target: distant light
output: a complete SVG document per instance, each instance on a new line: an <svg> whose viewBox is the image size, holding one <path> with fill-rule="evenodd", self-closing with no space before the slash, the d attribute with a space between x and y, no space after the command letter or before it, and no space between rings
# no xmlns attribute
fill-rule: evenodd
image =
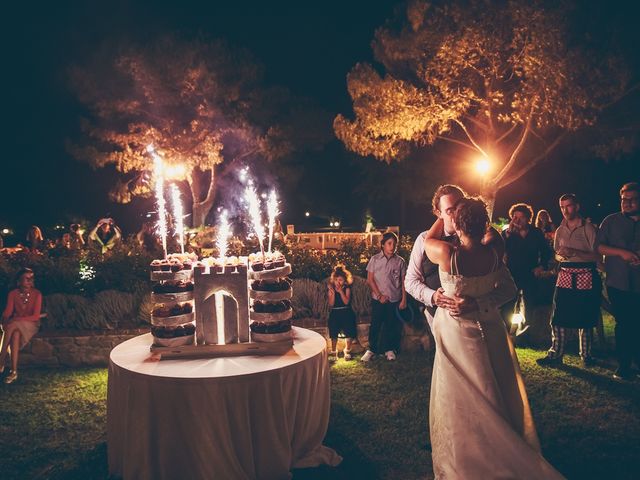
<svg viewBox="0 0 640 480"><path fill-rule="evenodd" d="M479 160L478 160L475 165L476 171L482 175L486 175L489 171L491 169L491 165L488 159L484 158Z"/></svg>
<svg viewBox="0 0 640 480"><path fill-rule="evenodd" d="M2 228L2 234L7 235L11 232L10 231L8 228L4 228L3 230Z"/></svg>
<svg viewBox="0 0 640 480"><path fill-rule="evenodd" d="M598 202L597 207L601 207L601 203L599 203Z"/></svg>
<svg viewBox="0 0 640 480"><path fill-rule="evenodd" d="M334 226L334 222L330 222L329 226L330 225L332 228Z"/></svg>
<svg viewBox="0 0 640 480"><path fill-rule="evenodd" d="M335 227L339 227L340 226L340 222L335 222Z"/></svg>
<svg viewBox="0 0 640 480"><path fill-rule="evenodd" d="M305 216L308 217L310 216L310 212L306 211L308 212L305 212Z"/></svg>

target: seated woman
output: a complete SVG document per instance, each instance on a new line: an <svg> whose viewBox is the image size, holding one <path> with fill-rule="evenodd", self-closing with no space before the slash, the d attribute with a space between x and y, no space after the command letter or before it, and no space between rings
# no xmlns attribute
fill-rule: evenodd
<svg viewBox="0 0 640 480"><path fill-rule="evenodd" d="M17 370L18 366L19 350L23 348L39 330L42 302L42 294L34 286L34 272L28 268L24 268L17 273L17 287L8 294L7 304L2 317L2 328L3 332L2 345L0 352L0 374L4 371L6 357L10 346L11 364L11 371L4 381L8 384L14 382L18 376Z"/></svg>

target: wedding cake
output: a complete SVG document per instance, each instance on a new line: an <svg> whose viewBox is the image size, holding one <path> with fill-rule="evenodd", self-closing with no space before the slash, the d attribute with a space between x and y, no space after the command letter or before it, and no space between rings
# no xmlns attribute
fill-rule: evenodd
<svg viewBox="0 0 640 480"><path fill-rule="evenodd" d="M150 266L151 270L151 280L157 283L153 284L151 297L153 304L151 315L151 332L153 336L153 343L156 346L173 347L191 345L195 342L193 264L197 260L194 255L184 254L172 254L166 259L153 261Z"/></svg>
<svg viewBox="0 0 640 480"><path fill-rule="evenodd" d="M268 254L254 254L249 257L249 272L250 284L249 295L252 304L249 311L251 338L253 342L274 342L292 339L291 317L293 313L291 304L292 292L291 283L287 276L292 273L291 265L286 262L284 255L277 252Z"/></svg>

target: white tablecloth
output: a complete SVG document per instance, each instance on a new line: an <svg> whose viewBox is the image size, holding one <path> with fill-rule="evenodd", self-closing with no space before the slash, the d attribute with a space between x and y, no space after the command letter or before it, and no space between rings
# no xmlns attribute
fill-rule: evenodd
<svg viewBox="0 0 640 480"><path fill-rule="evenodd" d="M120 344L111 351L108 382L107 415L109 473L129 479L279 479L290 478L289 470L326 464L336 466L342 459L334 450L321 445L328 426L330 406L330 383L325 338L307 329L294 328L294 348L283 356L250 356L225 358L153 361L149 350L152 340L151 334L142 335Z"/></svg>

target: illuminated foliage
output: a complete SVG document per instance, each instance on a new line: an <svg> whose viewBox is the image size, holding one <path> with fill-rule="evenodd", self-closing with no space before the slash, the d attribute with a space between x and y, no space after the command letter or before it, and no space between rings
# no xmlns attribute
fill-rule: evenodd
<svg viewBox="0 0 640 480"><path fill-rule="evenodd" d="M81 145L69 145L70 153L97 168L113 165L124 174L124 180L113 189L112 199L125 203L136 195L146 195L150 193L144 174L152 169L152 158L146 153L146 145L153 144L167 166L177 172L174 178L189 184L193 205L193 225L202 225L214 203L217 183L240 161L249 162L282 158L301 146L317 140L311 136L320 129L309 129L311 109L301 101L294 102L285 89L263 87L263 71L246 51L231 48L223 42L187 41L167 37L147 45L129 47L116 54L107 51L96 55L91 63L71 70L72 85L80 100L89 109L81 124L87 140Z"/></svg>
<svg viewBox="0 0 640 480"><path fill-rule="evenodd" d="M485 193L492 206L496 191L521 177L553 151L568 133L594 124L603 105L622 92L625 79L612 58L601 58L569 39L565 18L571 13L564 7L547 8L538 2L520 1L489 2L472 0L464 2L410 2L400 16L377 30L373 44L375 58L383 68L366 64L357 64L347 76L348 90L353 102L353 120L339 114L334 121L334 130L347 148L363 156L370 155L387 162L405 159L414 149L442 141L454 144L474 155L490 158L495 164L491 178L486 178Z"/></svg>

